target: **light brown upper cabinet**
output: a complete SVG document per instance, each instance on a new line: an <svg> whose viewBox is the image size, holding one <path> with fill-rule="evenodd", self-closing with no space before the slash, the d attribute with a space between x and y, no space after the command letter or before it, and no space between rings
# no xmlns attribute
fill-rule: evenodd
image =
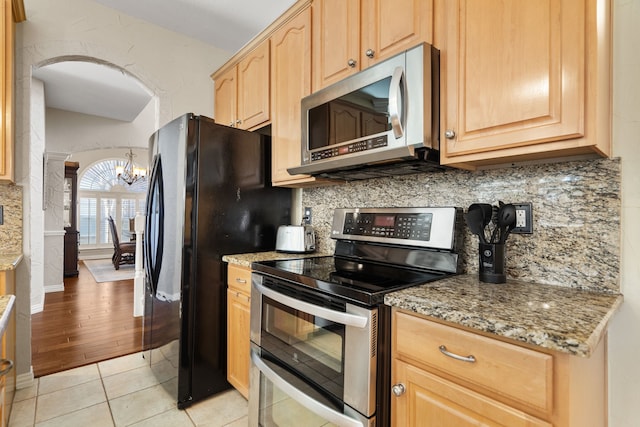
<svg viewBox="0 0 640 427"><path fill-rule="evenodd" d="M0 58L2 58L0 65L0 182L6 183L14 181L14 120L13 97L13 78L14 56L14 24L11 0L0 0L2 2L0 9L0 33L2 37L0 44Z"/></svg>
<svg viewBox="0 0 640 427"><path fill-rule="evenodd" d="M441 134L441 163L471 169L481 166L595 153L605 156L610 155L610 62L611 24L610 3L603 0L551 0L543 2L529 2L517 0L485 0L481 1L455 0L439 0L435 7L443 10L441 59L442 81L441 106L442 119Z"/></svg>
<svg viewBox="0 0 640 427"><path fill-rule="evenodd" d="M291 175L287 172L287 168L301 165L301 99L311 93L311 9L307 8L287 22L274 33L271 38L271 52L272 72L271 87L273 120L272 121L272 180L274 185L283 186L302 186L316 181L308 175Z"/></svg>
<svg viewBox="0 0 640 427"><path fill-rule="evenodd" d="M215 95L214 99L215 119L217 123L243 129L252 129L264 124L270 120L270 41L267 39L250 52L234 66L215 76Z"/></svg>
<svg viewBox="0 0 640 427"><path fill-rule="evenodd" d="M433 0L314 0L312 5L313 19L313 91L323 88L365 68L422 42L432 43L433 35Z"/></svg>

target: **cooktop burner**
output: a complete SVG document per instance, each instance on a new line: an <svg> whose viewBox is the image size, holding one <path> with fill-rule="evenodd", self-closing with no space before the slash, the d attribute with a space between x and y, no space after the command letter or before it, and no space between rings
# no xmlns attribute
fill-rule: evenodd
<svg viewBox="0 0 640 427"><path fill-rule="evenodd" d="M252 269L258 272L294 282L299 285L318 290L333 296L339 296L356 302L372 305L382 303L385 294L393 291L443 278L449 274L441 272L427 272L374 263L357 261L331 256L321 257L257 262L252 264Z"/></svg>

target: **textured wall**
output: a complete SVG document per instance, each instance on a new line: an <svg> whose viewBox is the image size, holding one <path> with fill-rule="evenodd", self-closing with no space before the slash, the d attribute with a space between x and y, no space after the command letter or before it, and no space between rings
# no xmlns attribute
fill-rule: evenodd
<svg viewBox="0 0 640 427"><path fill-rule="evenodd" d="M510 235L506 245L507 275L512 278L549 284L606 291L619 291L620 225L620 160L587 160L472 172L455 170L438 173L359 181L339 185L303 190L302 204L313 208L313 223L318 235L318 250L332 252L334 243L329 237L334 208L347 207L433 206L454 206L463 208L465 212L470 204L476 202L496 204L500 200L506 203L533 202L533 235ZM465 226L462 255L464 271L471 273L478 272L477 247L478 240Z"/></svg>
<svg viewBox="0 0 640 427"><path fill-rule="evenodd" d="M22 254L22 199L23 201L22 187L13 185L0 185L0 203L3 207L4 224L0 226L0 253L7 254Z"/></svg>

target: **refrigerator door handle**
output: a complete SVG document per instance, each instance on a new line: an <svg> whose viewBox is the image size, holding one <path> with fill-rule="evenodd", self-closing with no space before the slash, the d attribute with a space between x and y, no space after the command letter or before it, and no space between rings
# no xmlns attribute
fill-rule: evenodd
<svg viewBox="0 0 640 427"><path fill-rule="evenodd" d="M164 196L163 187L162 164L160 154L154 157L152 170L149 183L149 190L146 203L145 246L145 270L151 282L151 290L155 294L162 263L164 220ZM157 233L152 232L156 229Z"/></svg>

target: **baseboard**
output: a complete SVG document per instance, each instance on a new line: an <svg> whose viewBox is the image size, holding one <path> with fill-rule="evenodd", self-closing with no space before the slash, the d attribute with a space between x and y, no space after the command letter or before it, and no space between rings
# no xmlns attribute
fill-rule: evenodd
<svg viewBox="0 0 640 427"><path fill-rule="evenodd" d="M43 311L44 307L44 303L45 295L43 292L41 295L41 299L39 302L33 303L31 305L31 313L32 315Z"/></svg>
<svg viewBox="0 0 640 427"><path fill-rule="evenodd" d="M16 389L24 389L28 388L32 386L34 381L33 367L31 366L29 372L22 374L16 375Z"/></svg>
<svg viewBox="0 0 640 427"><path fill-rule="evenodd" d="M56 292L60 292L64 291L64 283L60 283L62 284L52 285L46 285L44 286L44 290L45 294L48 293Z"/></svg>

